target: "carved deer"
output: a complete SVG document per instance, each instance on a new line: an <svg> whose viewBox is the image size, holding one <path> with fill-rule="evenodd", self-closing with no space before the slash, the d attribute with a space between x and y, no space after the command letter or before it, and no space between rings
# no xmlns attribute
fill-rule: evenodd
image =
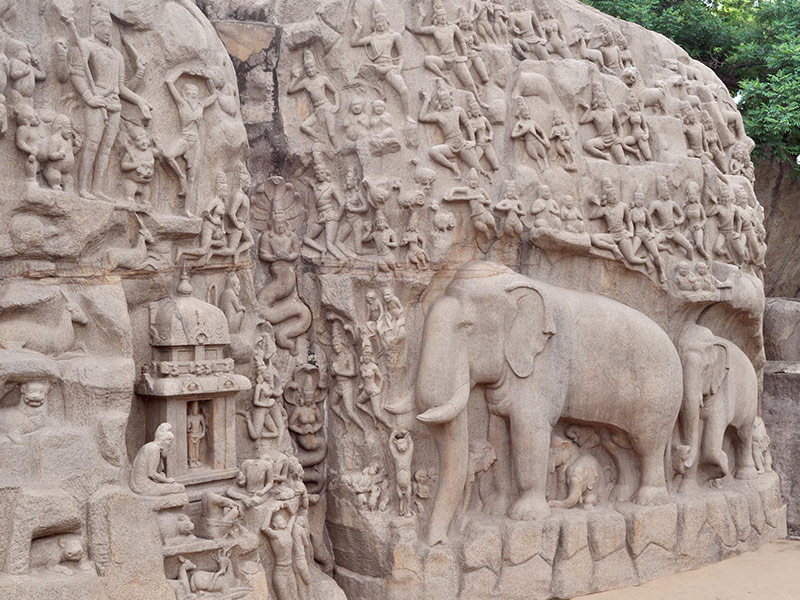
<svg viewBox="0 0 800 600"><path fill-rule="evenodd" d="M570 46L578 45L578 55L583 59L588 60L596 64L599 69L605 70L605 65L602 53L598 49L589 48L587 44L587 39L588 33L581 27L577 27L570 33Z"/></svg>
<svg viewBox="0 0 800 600"><path fill-rule="evenodd" d="M137 236L135 244L129 248L109 248L106 254L106 259L112 270L117 268L134 269L142 268L148 257L148 246L152 245L155 241L152 235L147 229L137 215L137 220L139 224L137 231Z"/></svg>
<svg viewBox="0 0 800 600"><path fill-rule="evenodd" d="M234 593L244 591L248 587L238 586L232 570L232 562L230 558L232 547L227 549L220 548L217 555L218 570L213 572L198 570L196 565L188 559L182 556L177 557L181 564L179 568L178 579L185 591L193 596L198 592L213 592Z"/></svg>

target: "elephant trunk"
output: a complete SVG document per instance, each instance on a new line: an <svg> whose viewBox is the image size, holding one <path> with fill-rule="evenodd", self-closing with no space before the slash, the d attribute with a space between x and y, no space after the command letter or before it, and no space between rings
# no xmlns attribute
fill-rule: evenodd
<svg viewBox="0 0 800 600"><path fill-rule="evenodd" d="M700 408L703 398L702 365L698 364L700 358L684 356L683 380L684 390L682 407L680 413L680 423L684 442L689 448L689 452L684 462L684 468L691 469L698 459L699 449Z"/></svg>
<svg viewBox="0 0 800 600"><path fill-rule="evenodd" d="M420 358L416 386L417 403L421 413L417 418L430 426L437 446L439 461L439 474L436 495L427 526L427 541L431 545L445 541L450 523L463 498L467 477L469 432L466 408L470 392L470 376L465 342L459 339L457 323L461 304L453 298L444 297L434 304L426 320L422 351Z"/></svg>

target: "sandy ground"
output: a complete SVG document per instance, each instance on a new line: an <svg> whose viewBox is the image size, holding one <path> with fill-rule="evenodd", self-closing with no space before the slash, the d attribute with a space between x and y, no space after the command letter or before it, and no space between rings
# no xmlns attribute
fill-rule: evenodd
<svg viewBox="0 0 800 600"><path fill-rule="evenodd" d="M648 582L640 586L580 597L586 600L800 600L800 540L782 540L767 545L755 552L740 555L701 569L673 575Z"/></svg>

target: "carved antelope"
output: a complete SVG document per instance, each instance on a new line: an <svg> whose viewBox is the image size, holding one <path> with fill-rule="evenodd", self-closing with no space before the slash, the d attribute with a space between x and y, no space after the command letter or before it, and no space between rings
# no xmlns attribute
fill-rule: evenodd
<svg viewBox="0 0 800 600"><path fill-rule="evenodd" d="M129 248L109 248L106 254L106 259L111 269L123 268L126 269L138 269L144 267L148 257L148 246L152 245L155 241L152 235L138 216L136 216L139 225L137 232L137 238L135 244Z"/></svg>

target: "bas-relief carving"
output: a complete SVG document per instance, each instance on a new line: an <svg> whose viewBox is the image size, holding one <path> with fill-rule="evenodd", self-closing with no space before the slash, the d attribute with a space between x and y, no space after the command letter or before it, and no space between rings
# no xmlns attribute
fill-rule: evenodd
<svg viewBox="0 0 800 600"><path fill-rule="evenodd" d="M733 394L731 379L693 408L680 377L696 360L675 332L711 302L723 313L760 273L765 255L763 213L752 191L751 144L727 92L701 67L661 40L653 57L648 34L573 6L496 0L388 5L359 0L333 17L324 6L315 18L339 23L321 37L318 22L282 23L287 13L276 13L277 27L284 28L275 75L287 160L269 173L249 172L230 59L177 35L158 52L150 39L162 10L189 18L183 25L201 37L211 29L191 2L111 5L95 0L68 10L59 2L44 45L6 44L9 79L4 85L4 141L21 201L9 205L12 227L2 256L54 260L67 257L123 278L133 318L142 299L182 302L192 287L154 293L141 283L177 267L192 267L208 301L200 312L179 311L181 328L213 337L168 347L133 332L134 357L162 351L142 371L143 393L180 384L180 393L148 402L150 423L126 475L134 498L152 514L164 560L158 571L179 597L325 597L321 568L330 569L325 510L337 556L347 527L402 554L409 539L421 565L435 551L468 542L487 514L503 516L502 540L517 520L569 519L577 506L611 512L632 497L653 511L674 507L670 489L714 486L736 495L729 473L769 490L769 436L756 426L749 361L759 350L710 334L739 361L748 393ZM67 296L54 328L24 316L7 328L15 345L69 358L88 335L108 325ZM37 377L16 378L21 403L1 408L26 426L5 433L11 445L59 427L61 410L51 411L48 426L27 430ZM196 329L215 304L230 339ZM436 577L411 568L423 594L432 595ZM450 570L458 579L473 558L465 545ZM647 364L636 370L619 355L635 346ZM536 277L527 278L495 263L472 263L445 282L470 258L498 261ZM748 336L744 322L719 331L739 341ZM739 431L734 455L727 455L727 426ZM41 335L20 335L22 322L36 324ZM66 236L76 239L67 252L51 251ZM63 93L77 94L72 107L54 102ZM486 400L465 409L471 389ZM664 472L664 452L672 452L674 472ZM774 525L781 507L762 505ZM604 325L580 315L613 314ZM605 379L598 398L598 368ZM638 559L635 540L626 552Z"/></svg>

